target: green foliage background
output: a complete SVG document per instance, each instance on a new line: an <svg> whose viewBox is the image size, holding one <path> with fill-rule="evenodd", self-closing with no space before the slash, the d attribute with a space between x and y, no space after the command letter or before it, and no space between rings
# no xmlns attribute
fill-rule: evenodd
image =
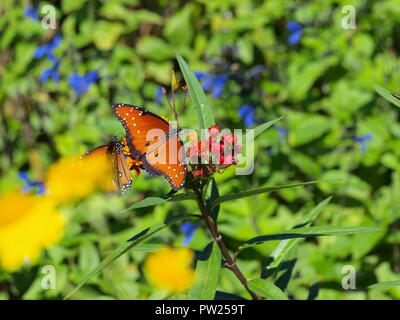
<svg viewBox="0 0 400 320"><path fill-rule="evenodd" d="M160 85L169 86L171 69L179 70L174 52L180 52L192 70L219 72L211 61L220 61L243 73L260 64L265 68L259 81L246 83L229 80L220 99L210 99L217 123L221 127L244 128L238 112L240 106L247 103L255 104L257 124L286 115L280 123L288 133L282 138L274 127L256 139L256 169L251 176L235 176L233 169L216 176L220 195L253 188L316 180L340 179L340 182L326 182L227 202L221 205L219 216L220 230L231 250L252 237L292 228L315 205L329 196L334 197L317 219L316 225L358 226L379 226L382 231L346 236L301 240L292 254L296 261L287 290L291 298L307 299L312 288L319 286L318 299L400 299L400 286L367 288L377 282L398 280L400 269L399 197L400 193L399 159L400 149L399 110L377 94L374 89L374 83L396 93L400 81L399 38L400 0L366 1L252 1L248 0L186 1L150 1L128 0L39 2L39 9L48 3L56 6L57 30L44 30L39 22L23 16L24 9L32 4L25 1L2 0L0 7L0 192L22 187L17 172L28 171L33 179L42 179L44 170L60 156L83 153L96 146L109 142L113 135L123 136L123 129L111 113L111 104L121 102L142 106L160 115L172 117L166 104L157 104L155 94ZM62 209L70 222L61 243L44 253L38 266L12 274L0 272L0 298L36 299L64 297L117 246L142 230L177 214L198 213L194 202L186 201L124 211L133 202L149 196L164 196L170 189L163 178L148 178L143 172L140 177L134 177L133 189L121 198L96 195L79 204ZM142 264L147 254L164 244L181 245L183 236L176 223L114 262L72 297L78 299L165 299L166 294L151 287L143 277ZM62 44L54 53L61 59L59 84L51 80L41 85L39 79L41 72L51 64L45 59L34 59L33 54L38 46L49 42L55 32L62 35ZM259 277L278 241L246 249L239 257L238 264L248 278ZM99 70L100 80L81 96L77 96L66 80L71 72L84 73ZM222 268L217 290L249 297L230 271ZM53 264L57 271L57 290L41 290L41 265ZM357 13L357 29L344 30L341 26L343 5L354 5ZM341 285L344 265L353 265L357 271L357 289L344 291ZM291 20L297 20L304 28L300 42L293 46L288 45L286 23ZM210 240L205 228L198 228L189 247L202 251ZM197 120L190 101L181 119L182 127L191 127ZM364 153L352 137L372 135ZM233 57L227 57L225 53L228 47L236 48Z"/></svg>

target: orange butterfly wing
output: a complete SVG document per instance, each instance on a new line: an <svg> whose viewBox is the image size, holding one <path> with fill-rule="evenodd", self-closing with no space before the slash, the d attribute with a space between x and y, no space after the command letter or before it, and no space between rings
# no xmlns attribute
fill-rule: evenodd
<svg viewBox="0 0 400 320"><path fill-rule="evenodd" d="M146 152L150 143L148 137L151 137L154 129L158 130L154 134L167 135L169 131L169 124L162 118L150 112L135 106L124 104L118 104L113 106L113 113L122 124L126 131L127 135L127 144L132 154L136 158L141 158Z"/></svg>
<svg viewBox="0 0 400 320"><path fill-rule="evenodd" d="M133 156L143 161L143 166L148 173L152 175L161 175L165 177L172 187L176 191L182 188L186 177L185 153L183 148L183 144L179 138L177 132L170 132L169 123L160 117L148 111L138 107L125 104L117 104L113 106L113 113L121 122L127 133L127 144Z"/></svg>
<svg viewBox="0 0 400 320"><path fill-rule="evenodd" d="M112 157L111 159L109 152L108 154L109 145L103 145L89 151L84 154L81 158L81 159L85 159L87 157L96 156L103 157L101 156L107 157L110 161L110 165L112 165ZM110 180L107 184L106 189L109 192L117 192L119 189L117 184L114 179Z"/></svg>
<svg viewBox="0 0 400 320"><path fill-rule="evenodd" d="M115 167L115 180L122 195L129 190L132 184L132 177L128 163L126 162L122 147L120 143L116 137L114 137L107 151L108 153L112 155L112 160Z"/></svg>
<svg viewBox="0 0 400 320"><path fill-rule="evenodd" d="M185 182L186 177L185 154L184 149L180 141L177 134L171 136L163 143L157 145L157 143L150 153L149 151L143 160L143 167L152 175L161 175L165 177L170 184L172 188L176 191L182 188Z"/></svg>
<svg viewBox="0 0 400 320"><path fill-rule="evenodd" d="M115 173L114 179L109 182L107 186L107 191L111 192L115 192L120 191L121 194L123 194L128 190L129 190L132 184L132 176L122 151L122 147L118 141L114 138L110 144L106 145L100 146L87 152L82 158L93 156L103 156L108 157Z"/></svg>

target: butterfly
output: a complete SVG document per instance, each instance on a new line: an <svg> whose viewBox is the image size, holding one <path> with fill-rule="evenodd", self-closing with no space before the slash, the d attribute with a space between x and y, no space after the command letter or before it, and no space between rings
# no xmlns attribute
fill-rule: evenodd
<svg viewBox="0 0 400 320"><path fill-rule="evenodd" d="M122 124L126 131L126 142L132 155L142 161L144 169L151 175L162 176L168 181L174 191L178 191L184 186L186 175L185 152L183 144L178 135L180 129L176 128L170 129L169 123L157 115L139 107L126 104L116 104L112 106L113 113Z"/></svg>
<svg viewBox="0 0 400 320"><path fill-rule="evenodd" d="M100 146L87 152L86 154L81 157L81 159L92 156L104 156L108 157L111 161L112 168L115 174L113 179L110 183L107 191L114 192L119 191L121 195L130 189L132 182L132 177L131 173L130 168L127 162L123 151L123 147L119 141L117 137L113 137L110 143L107 145Z"/></svg>

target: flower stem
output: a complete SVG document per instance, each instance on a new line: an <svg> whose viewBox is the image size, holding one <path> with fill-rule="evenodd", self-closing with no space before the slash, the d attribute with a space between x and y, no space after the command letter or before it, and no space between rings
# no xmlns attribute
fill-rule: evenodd
<svg viewBox="0 0 400 320"><path fill-rule="evenodd" d="M247 280L241 271L238 267L234 258L230 254L227 249L223 241L222 236L219 232L217 226L214 222L212 217L206 206L204 201L203 190L198 190L200 191L196 192L198 196L197 201L200 210L203 218L213 238L218 245L220 249L222 254L226 261L225 266L231 270L239 280L254 300L260 300L260 297L249 289L247 284Z"/></svg>

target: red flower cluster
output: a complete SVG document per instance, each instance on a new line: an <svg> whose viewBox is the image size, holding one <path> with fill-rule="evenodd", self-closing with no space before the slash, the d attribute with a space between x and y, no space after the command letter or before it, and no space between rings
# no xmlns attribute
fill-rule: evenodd
<svg viewBox="0 0 400 320"><path fill-rule="evenodd" d="M190 137L191 143L187 150L187 156L194 169L192 172L194 176L207 176L211 175L215 172L238 163L236 155L242 152L242 146L238 144L238 137L233 134L226 134L220 135L220 128L214 124L208 129L209 137L204 140L197 141L197 137Z"/></svg>

